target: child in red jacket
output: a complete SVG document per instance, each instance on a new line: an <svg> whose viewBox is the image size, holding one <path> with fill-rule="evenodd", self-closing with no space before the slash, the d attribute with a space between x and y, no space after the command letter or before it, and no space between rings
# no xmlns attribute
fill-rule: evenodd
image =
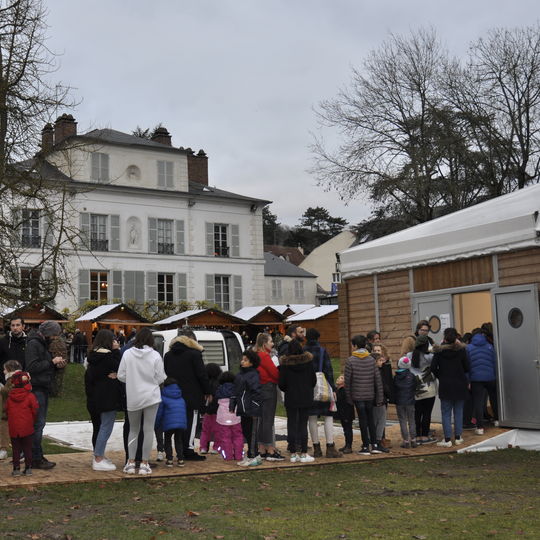
<svg viewBox="0 0 540 540"><path fill-rule="evenodd" d="M22 371L18 371L11 376L12 387L7 398L6 409L8 420L9 433L11 439L13 455L13 476L20 476L20 458L21 450L24 454L25 462L25 469L23 474L28 475L32 474L31 468L32 460L32 442L34 431L34 423L36 419L39 405L36 398L31 391L30 376L27 372Z"/></svg>

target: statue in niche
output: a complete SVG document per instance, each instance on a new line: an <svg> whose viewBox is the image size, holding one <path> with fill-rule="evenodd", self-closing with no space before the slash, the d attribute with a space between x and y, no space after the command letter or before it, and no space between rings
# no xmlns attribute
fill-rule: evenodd
<svg viewBox="0 0 540 540"><path fill-rule="evenodd" d="M140 249L141 233L140 223L138 219L134 217L128 218L128 249Z"/></svg>

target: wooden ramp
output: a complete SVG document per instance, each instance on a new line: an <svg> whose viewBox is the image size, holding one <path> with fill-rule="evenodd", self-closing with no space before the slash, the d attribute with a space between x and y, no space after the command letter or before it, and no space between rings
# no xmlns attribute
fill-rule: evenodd
<svg viewBox="0 0 540 540"><path fill-rule="evenodd" d="M255 470L321 465L356 462L369 463L377 460L410 457L418 457L436 454L454 453L459 449L497 435L505 431L501 428L486 429L484 436L476 436L473 431L465 431L463 435L465 443L462 447L442 448L433 443L428 445L422 445L415 449L403 449L399 447L400 443L399 426L395 425L387 428L387 435L392 441L393 445L389 454L361 456L355 452L361 447L357 436L353 444L354 453L337 459L318 458L313 463L305 464L292 463L287 459L282 462L263 462L262 466L251 468L239 467L234 461L226 462L218 454L209 455L205 461L197 462L186 462L185 467L166 467L163 461L154 468L151 476L127 475L122 472L124 461L124 452L112 452L108 456L119 469L111 472L98 472L91 469L92 457L91 452L60 454L46 456L58 465L50 471L34 470L32 476L12 477L10 459L0 462L0 483L1 487L35 486L87 482L107 482L148 478L164 478L247 472ZM284 456L288 456L285 442L278 442L278 447ZM336 438L336 447L343 446L343 438L340 433ZM433 425L439 435L442 431L440 425Z"/></svg>

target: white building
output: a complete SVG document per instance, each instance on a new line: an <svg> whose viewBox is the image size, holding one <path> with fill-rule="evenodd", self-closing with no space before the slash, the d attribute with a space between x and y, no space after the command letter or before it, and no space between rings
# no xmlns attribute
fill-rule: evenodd
<svg viewBox="0 0 540 540"><path fill-rule="evenodd" d="M56 309L74 309L87 300L130 301L144 302L154 300L168 302L208 300L217 304L224 310L234 312L243 306L265 303L265 287L262 224L262 208L269 202L221 190L208 185L208 158L202 150L196 155L190 149L174 148L167 130L161 127L150 140L109 129L94 130L78 136L75 120L69 115L62 115L53 126L47 125L43 131L42 151L51 165L65 175L76 191L73 203L86 246L71 257L69 263L73 286L56 297ZM34 236L25 243L39 249L43 233L38 219L34 228L27 226L24 234Z"/></svg>

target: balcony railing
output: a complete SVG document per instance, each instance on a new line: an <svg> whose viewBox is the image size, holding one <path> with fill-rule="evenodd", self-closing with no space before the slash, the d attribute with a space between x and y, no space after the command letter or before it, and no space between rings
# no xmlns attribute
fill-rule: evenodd
<svg viewBox="0 0 540 540"><path fill-rule="evenodd" d="M90 238L90 249L93 251L108 251L108 240L106 239L96 239L92 238L91 240Z"/></svg>
<svg viewBox="0 0 540 540"><path fill-rule="evenodd" d="M214 255L216 257L229 257L229 247L227 246L215 246L215 250Z"/></svg>
<svg viewBox="0 0 540 540"><path fill-rule="evenodd" d="M158 254L174 254L174 244L172 243L158 243Z"/></svg>
<svg viewBox="0 0 540 540"><path fill-rule="evenodd" d="M22 238L22 246L25 247L36 248L40 248L41 246L41 237L39 236L35 236L23 235Z"/></svg>

